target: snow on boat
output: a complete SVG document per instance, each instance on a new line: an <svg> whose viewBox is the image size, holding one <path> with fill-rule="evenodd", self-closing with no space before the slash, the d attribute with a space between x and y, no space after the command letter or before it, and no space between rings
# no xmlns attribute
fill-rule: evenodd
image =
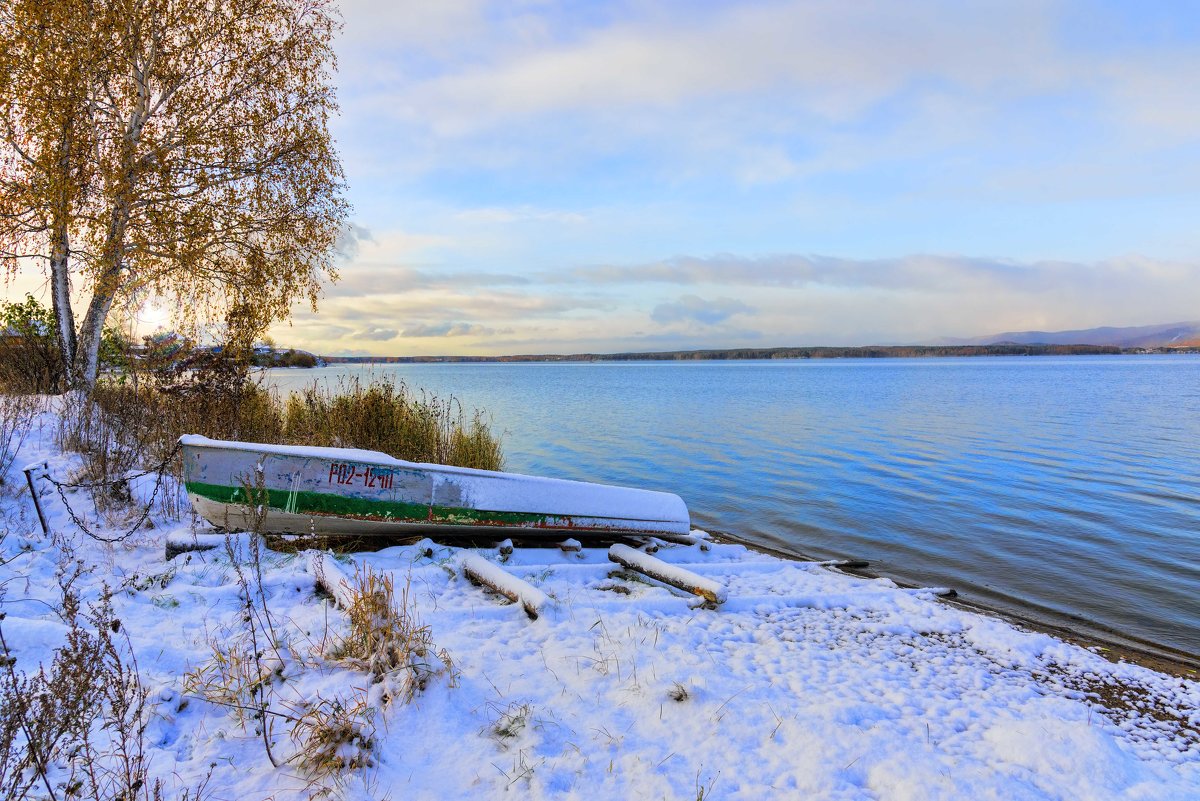
<svg viewBox="0 0 1200 801"><path fill-rule="evenodd" d="M395 534L437 531L459 534L512 529L523 535L600 534L687 535L691 527L687 507L679 496L668 493L492 471L402 461L375 451L232 442L185 434L181 439L186 489L196 512L215 526L230 529L251 528L261 514L261 530L272 533L315 534Z"/></svg>

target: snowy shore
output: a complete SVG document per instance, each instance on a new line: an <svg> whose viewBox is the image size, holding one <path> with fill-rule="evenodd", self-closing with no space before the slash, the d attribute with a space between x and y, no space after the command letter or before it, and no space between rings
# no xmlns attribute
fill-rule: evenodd
<svg viewBox="0 0 1200 801"><path fill-rule="evenodd" d="M459 798L1184 799L1200 798L1200 683L1109 660L1085 649L938 601L933 592L841 574L819 564L782 560L735 545L663 546L655 555L720 585L728 599L713 610L694 597L619 569L602 549L519 548L503 561L495 548L477 553L547 595L537 620L461 576L459 550L426 542L347 556L261 551L262 597L296 657L277 666L274 689L283 704L360 694L375 703L370 765L318 783L285 759L297 748L281 725L270 733L283 766L273 768L252 720L243 725L231 709L201 697L185 682L241 627L245 607L235 565L254 550L253 535L214 536L204 525L153 516L154 525L117 544L102 544L77 531L56 492L42 495L53 537L43 537L19 471L13 469L0 500L6 535L0 544L3 632L19 670L31 674L64 644L56 576L67 548L88 566L76 585L85 603L98 599L106 583L154 708L145 736L151 776L162 777L169 798L197 785L211 772L205 797L249 801L310 797L324 787L345 798ZM380 706L370 673L329 658L327 644L347 631L346 613L316 589L321 562L347 575L366 566L393 577L454 667L438 671L410 701ZM55 475L71 476L79 457L54 449L47 415L25 442L16 464L46 460ZM166 540L220 545L165 559ZM135 499L149 496L154 479L145 477L132 486ZM89 511L84 494L67 495L77 510Z"/></svg>

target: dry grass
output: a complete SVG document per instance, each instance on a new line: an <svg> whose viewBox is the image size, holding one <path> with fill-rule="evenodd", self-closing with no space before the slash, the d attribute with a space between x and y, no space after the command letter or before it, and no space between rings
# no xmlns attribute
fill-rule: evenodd
<svg viewBox="0 0 1200 801"><path fill-rule="evenodd" d="M335 777L347 771L374 766L375 739L374 709L368 702L365 691L357 691L347 699L316 697L315 701L304 701L296 711L297 716L290 733L297 751L290 761L311 777Z"/></svg>
<svg viewBox="0 0 1200 801"><path fill-rule="evenodd" d="M374 765L376 716L392 702L408 702L435 676L448 672L453 682L453 665L447 653L435 649L430 628L420 623L409 601L407 586L397 599L391 577L360 568L346 594L349 631L325 654L317 643L308 663L291 645L291 634L270 624L265 596L261 591L261 570L255 566L260 557L252 551L249 565L235 565L245 602L241 630L223 628L210 637L211 657L185 677L185 691L226 708L245 730L252 727L262 737L268 757L277 768L286 761L315 781L342 781L346 772ZM325 655L370 674L370 688L353 688L334 697L308 696L298 691L294 672L320 663ZM272 724L286 723L294 751L280 762L272 754Z"/></svg>
<svg viewBox="0 0 1200 801"><path fill-rule="evenodd" d="M12 466L20 447L28 433L36 416L41 410L41 400L35 395L0 395L0 485L4 485L8 471Z"/></svg>
<svg viewBox="0 0 1200 801"><path fill-rule="evenodd" d="M673 701L682 703L690 698L690 693L685 686L678 682L674 682L672 688L668 692L668 697L672 699Z"/></svg>
<svg viewBox="0 0 1200 801"><path fill-rule="evenodd" d="M132 454L130 462L159 462L171 452L181 434L190 433L225 439L281 443L283 427L279 402L269 390L250 382L238 386L202 389L194 392L168 392L147 384L99 384L89 396L75 394L66 396L60 445L85 452L97 451L105 446Z"/></svg>
<svg viewBox="0 0 1200 801"><path fill-rule="evenodd" d="M283 673L284 662L266 655L256 658L251 639L247 633L222 630L209 637L211 656L207 661L186 674L184 678L184 690L186 694L199 696L210 702L226 708L244 729L249 721L256 721L262 717L258 700Z"/></svg>
<svg viewBox="0 0 1200 801"><path fill-rule="evenodd" d="M507 741L519 737L529 724L532 714L532 705L528 703L520 703L513 701L503 708L493 703L488 704L489 715L494 713L495 719L485 731L497 740L502 749L508 749Z"/></svg>
<svg viewBox="0 0 1200 801"><path fill-rule="evenodd" d="M409 585L405 585L397 600L392 578L387 574L375 572L368 567L361 567L356 570L353 584L348 588L350 599L347 611L350 626L348 634L335 646L330 655L334 658L348 662L370 673L374 681L381 685L381 696L385 705L396 700L407 702L426 686L430 679L448 671L452 682L455 676L453 662L445 650L437 650L433 641L431 628L421 622L409 597Z"/></svg>
<svg viewBox="0 0 1200 801"><path fill-rule="evenodd" d="M198 392L184 398L143 383L139 386L131 384L99 384L90 395L70 393L61 397L56 440L59 447L82 455L83 467L71 480L83 484L101 484L90 489L92 504L114 524L113 516L128 511L132 499L123 479L135 470L156 469L165 463L169 472L181 481L182 461L172 457L178 438L182 433L198 433L216 437L274 442L279 440L282 425L273 415L274 405L267 391L252 384L217 392ZM181 512L177 495L162 492L160 500L162 514L177 519Z"/></svg>

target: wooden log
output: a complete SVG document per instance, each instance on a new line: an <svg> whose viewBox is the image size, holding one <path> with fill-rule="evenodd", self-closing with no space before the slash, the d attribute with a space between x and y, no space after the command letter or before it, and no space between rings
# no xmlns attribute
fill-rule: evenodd
<svg viewBox="0 0 1200 801"><path fill-rule="evenodd" d="M711 546L710 541L706 538L700 537L690 534L676 534L657 532L652 535L658 539L667 542L678 544L693 546L698 545L702 551L709 551Z"/></svg>
<svg viewBox="0 0 1200 801"><path fill-rule="evenodd" d="M164 553L164 561L170 561L179 556L186 553L201 552L213 550L213 546L198 545L190 543L177 543L169 541L165 544Z"/></svg>
<svg viewBox="0 0 1200 801"><path fill-rule="evenodd" d="M520 603L531 620L536 620L539 616L541 608L550 600L541 590L529 583L511 574L479 555L465 551L458 556L458 564L464 575L474 583L485 586L517 603Z"/></svg>
<svg viewBox="0 0 1200 801"><path fill-rule="evenodd" d="M317 588L331 596L338 607L344 610L348 609L352 603L352 580L337 564L332 558L325 558L324 554L317 552L310 552L309 559L309 572L313 575Z"/></svg>
<svg viewBox="0 0 1200 801"><path fill-rule="evenodd" d="M718 583L675 565L670 564L626 545L616 544L609 548L608 559L629 569L703 598L710 603L717 604L724 602L727 596L723 587Z"/></svg>
<svg viewBox="0 0 1200 801"><path fill-rule="evenodd" d="M211 551L217 549L223 543L223 535L195 535L193 536L168 536L165 543L165 560L169 561L182 554L186 553Z"/></svg>

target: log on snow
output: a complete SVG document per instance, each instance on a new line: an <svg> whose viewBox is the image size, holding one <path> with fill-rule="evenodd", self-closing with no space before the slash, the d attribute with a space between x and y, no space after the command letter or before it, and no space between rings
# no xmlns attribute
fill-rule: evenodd
<svg viewBox="0 0 1200 801"><path fill-rule="evenodd" d="M336 605L343 610L349 609L353 602L352 593L352 580L337 564L335 560L325 558L324 554L312 551L309 555L309 571L314 577L317 588L325 592L332 597Z"/></svg>
<svg viewBox="0 0 1200 801"><path fill-rule="evenodd" d="M517 603L521 604L529 617L534 620L538 618L541 607L547 603L549 597L539 589L531 584L509 573L476 553L462 552L458 559L458 564L463 573L469 580L485 586Z"/></svg>
<svg viewBox="0 0 1200 801"><path fill-rule="evenodd" d="M654 579L701 597L711 603L718 604L724 602L727 596L724 588L718 583L680 567L668 563L626 545L615 544L610 547L608 554L609 560Z"/></svg>
<svg viewBox="0 0 1200 801"><path fill-rule="evenodd" d="M711 544L707 538L698 536L691 534L675 534L659 532L654 532L652 536L663 541L678 544L693 546L699 545L701 551L706 551L710 550Z"/></svg>
<svg viewBox="0 0 1200 801"><path fill-rule="evenodd" d="M224 539L224 535L202 534L194 534L190 536L182 535L168 535L165 544L165 560L169 561L182 554L187 553L213 551L220 547Z"/></svg>

